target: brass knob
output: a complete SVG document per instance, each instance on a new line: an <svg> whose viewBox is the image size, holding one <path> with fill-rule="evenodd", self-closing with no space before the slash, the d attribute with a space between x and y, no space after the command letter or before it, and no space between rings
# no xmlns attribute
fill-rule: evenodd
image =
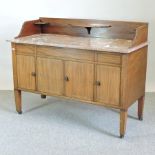
<svg viewBox="0 0 155 155"><path fill-rule="evenodd" d="M69 80L68 76L65 76L64 79L65 81L69 81Z"/></svg>
<svg viewBox="0 0 155 155"><path fill-rule="evenodd" d="M100 81L96 81L96 85L99 86L101 85L101 82Z"/></svg>
<svg viewBox="0 0 155 155"><path fill-rule="evenodd" d="M30 74L35 77L37 75L35 74L37 73L33 72Z"/></svg>

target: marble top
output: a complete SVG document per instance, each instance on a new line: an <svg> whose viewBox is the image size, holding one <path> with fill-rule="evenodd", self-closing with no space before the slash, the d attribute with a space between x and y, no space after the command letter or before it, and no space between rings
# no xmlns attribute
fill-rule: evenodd
<svg viewBox="0 0 155 155"><path fill-rule="evenodd" d="M21 37L13 40L10 42L17 43L27 44L40 45L50 46L59 47L70 48L83 49L90 50L103 51L112 52L125 53L129 53L141 47L137 46L139 47L132 47L132 40L116 39L108 39L98 38L80 37L66 35L50 34L36 34L34 35L27 36L25 37ZM139 46L144 46L144 44L143 44Z"/></svg>

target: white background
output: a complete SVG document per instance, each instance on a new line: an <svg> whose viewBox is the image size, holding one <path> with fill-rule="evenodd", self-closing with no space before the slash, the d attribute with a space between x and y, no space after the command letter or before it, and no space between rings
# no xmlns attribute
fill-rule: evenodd
<svg viewBox="0 0 155 155"><path fill-rule="evenodd" d="M123 20L140 21L149 22L149 50L148 63L147 76L146 91L155 91L155 76L154 72L155 64L155 0L41 0L24 0L26 1L18 0L7 0L1 1L0 8L0 90L9 89L7 90L13 89L12 70L11 50L10 43L6 42L6 40L11 39L16 36L17 36L19 32L24 21L27 20L35 19L39 17L54 17L77 18L89 18L96 19L119 20Z"/></svg>

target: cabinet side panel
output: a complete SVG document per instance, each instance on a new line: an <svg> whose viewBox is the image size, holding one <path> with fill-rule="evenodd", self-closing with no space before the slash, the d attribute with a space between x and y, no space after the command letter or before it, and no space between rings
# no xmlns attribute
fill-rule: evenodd
<svg viewBox="0 0 155 155"><path fill-rule="evenodd" d="M145 87L146 75L147 57L147 47L143 47L145 48L139 49L139 50L129 54L128 59L127 75L126 92L127 98L127 102L126 107L128 107L139 98L145 94Z"/></svg>

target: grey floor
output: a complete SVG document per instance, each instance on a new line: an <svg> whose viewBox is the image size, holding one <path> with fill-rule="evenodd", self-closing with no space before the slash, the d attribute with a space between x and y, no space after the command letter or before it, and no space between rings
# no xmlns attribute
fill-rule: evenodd
<svg viewBox="0 0 155 155"><path fill-rule="evenodd" d="M144 120L142 121L137 120L137 103L129 109L126 135L124 139L119 139L119 115L118 111L108 109L103 107L87 104L86 103L82 104L76 101L75 102L51 97L48 97L44 100L40 99L40 95L28 93L23 93L23 114L19 115L15 112L13 92L11 91L0 91L0 155L154 155L155 153L155 93L146 93Z"/></svg>

